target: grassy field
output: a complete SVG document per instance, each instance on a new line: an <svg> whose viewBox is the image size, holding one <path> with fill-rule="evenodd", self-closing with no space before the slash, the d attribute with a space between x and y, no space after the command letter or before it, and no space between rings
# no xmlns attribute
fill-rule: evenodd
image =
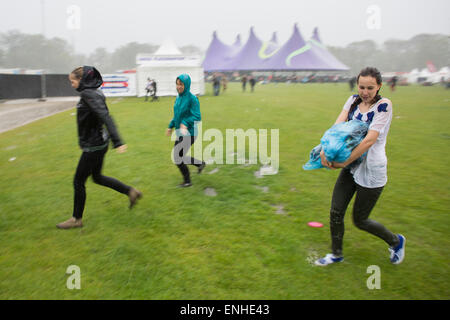
<svg viewBox="0 0 450 320"><path fill-rule="evenodd" d="M115 177L142 190L145 196L133 210L128 210L128 197L94 184L90 178L87 184L87 198L83 229L59 230L55 225L71 216L73 201L73 177L80 154L77 144L75 109L52 116L0 135L0 299L271 299L449 299L450 225L450 175L446 164L450 157L450 92L441 87L400 87L392 94L387 87L382 94L393 100L394 114L387 146L389 182L371 216L394 232L403 234L407 237L406 258L401 265L391 265L386 243L356 228L352 223L350 208L345 218L344 263L323 268L312 266L311 260L330 252L329 211L332 190L339 171L323 170L303 171L301 167L308 159L311 148L317 145L324 131L332 125L350 93L346 84L266 85L257 87L254 93L242 93L238 84L232 84L225 94L214 97L209 83L206 96L200 97L204 131L214 127L224 132L228 128L279 129L280 168L278 174L257 179L254 174L260 165L210 164L200 176L192 170L193 187L179 190L175 187L181 180L181 175L170 159L173 142L163 134L171 118L174 98L162 98L156 103L144 102L143 98L108 99L109 108L129 149L124 155L110 150L106 157L103 174ZM75 264L81 269L81 290L68 290L66 268ZM366 282L370 275L366 269L376 264L381 270L381 289L368 290ZM312 228L306 225L310 221L324 222L324 228ZM205 196L204 191L207 187L216 189L217 197ZM277 214L277 206L282 206L285 213ZM217 167L219 172L208 174Z"/></svg>

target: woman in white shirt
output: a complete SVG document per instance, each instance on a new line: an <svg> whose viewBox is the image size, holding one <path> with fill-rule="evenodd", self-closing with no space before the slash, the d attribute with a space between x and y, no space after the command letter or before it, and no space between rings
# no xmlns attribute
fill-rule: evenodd
<svg viewBox="0 0 450 320"><path fill-rule="evenodd" d="M344 231L344 216L349 203L356 192L356 196L353 208L353 221L356 226L382 239L389 245L390 261L394 264L402 263L405 252L405 237L399 234L395 235L381 224L368 218L380 195L387 181L387 160L385 150L386 140L392 118L392 104L390 100L379 95L379 91L382 85L382 78L380 72L375 68L368 67L362 70L357 78L358 95L353 95L348 99L336 121L338 123L355 119L369 123L369 129L367 135L353 151L347 161L342 163L328 162L322 150L321 159L323 165L330 168L342 168L334 188L330 212L330 227L332 242L332 252L314 263L317 265L322 266L343 261L342 246ZM367 153L362 162L358 164L351 164L365 153Z"/></svg>

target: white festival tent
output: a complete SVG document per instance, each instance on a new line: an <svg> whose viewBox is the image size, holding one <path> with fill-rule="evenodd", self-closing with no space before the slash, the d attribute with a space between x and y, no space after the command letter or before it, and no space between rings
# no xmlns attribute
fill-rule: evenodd
<svg viewBox="0 0 450 320"><path fill-rule="evenodd" d="M423 78L427 78L431 76L433 74L427 69L429 68L424 68L420 71L419 76L419 77Z"/></svg>
<svg viewBox="0 0 450 320"><path fill-rule="evenodd" d="M175 81L177 76L183 73L187 73L191 78L191 93L202 96L205 92L204 75L204 71L201 65L201 56L184 55L177 47L171 39L166 39L157 51L153 54L138 54L136 57L136 65L137 94L140 98L146 94L146 87L148 78L155 80L157 84L157 96L176 96L177 94Z"/></svg>
<svg viewBox="0 0 450 320"><path fill-rule="evenodd" d="M418 79L420 75L420 71L416 68L411 71L411 72L407 74L408 83L414 84L417 83Z"/></svg>
<svg viewBox="0 0 450 320"><path fill-rule="evenodd" d="M448 67L444 67L439 70L440 71L435 72L431 72L427 69L429 68L424 68L421 70L417 69L417 68L412 70L407 76L408 80L408 83L414 84L416 83L423 82L427 82L432 84L436 84L441 82L442 80L446 81L450 81L450 68Z"/></svg>
<svg viewBox="0 0 450 320"><path fill-rule="evenodd" d="M450 80L450 68L448 67L444 67L440 69L440 70L435 73L435 79L433 79L437 82L440 82L441 80L448 81Z"/></svg>

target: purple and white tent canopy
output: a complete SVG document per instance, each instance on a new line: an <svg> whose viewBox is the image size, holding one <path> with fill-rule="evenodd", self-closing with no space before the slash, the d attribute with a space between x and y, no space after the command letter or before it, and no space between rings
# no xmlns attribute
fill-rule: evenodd
<svg viewBox="0 0 450 320"><path fill-rule="evenodd" d="M299 70L323 70L344 71L350 69L333 56L326 48L321 41L316 27L313 36L308 42L304 40L296 24L289 40L282 47L278 44L276 33L274 33L271 40L266 42L261 41L255 34L253 27L250 30L249 38L245 44L241 46L240 37L239 35L234 44L230 46L225 44L219 40L216 32L213 33L213 38L207 51L203 64L204 71L284 71L288 70L292 71Z"/></svg>

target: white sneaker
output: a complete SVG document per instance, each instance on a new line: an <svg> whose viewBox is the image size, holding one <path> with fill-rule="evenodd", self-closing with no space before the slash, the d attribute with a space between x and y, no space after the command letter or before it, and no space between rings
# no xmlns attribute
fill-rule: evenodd
<svg viewBox="0 0 450 320"><path fill-rule="evenodd" d="M335 254L328 254L323 258L319 259L315 261L315 265L320 266L324 266L335 263L341 262L345 259L342 257L337 257L333 255Z"/></svg>
<svg viewBox="0 0 450 320"><path fill-rule="evenodd" d="M389 248L390 254L390 259L391 263L396 264L400 264L403 260L405 256L405 249L406 239L403 235L399 234L398 233L398 237L400 241L398 245L394 248Z"/></svg>

